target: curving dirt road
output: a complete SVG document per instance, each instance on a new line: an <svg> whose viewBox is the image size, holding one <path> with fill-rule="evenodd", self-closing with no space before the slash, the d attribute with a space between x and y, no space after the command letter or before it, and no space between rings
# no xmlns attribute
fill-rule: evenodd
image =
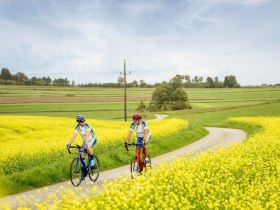
<svg viewBox="0 0 280 210"><path fill-rule="evenodd" d="M214 128L208 127L206 128L209 132L209 134L203 138L191 144L179 149L165 154L157 157L153 157L152 160L153 165L165 160L175 158L188 152L196 153L205 151L210 148L215 149L219 144L222 148L228 146L234 143L242 142L246 137L246 133L243 131L235 129L219 128ZM36 198L40 201L41 200L47 199L48 195L60 189L62 190L67 188L70 189L76 188L70 184L70 180L66 182L64 182L46 187L25 192L1 198L0 201L1 206L8 203L10 204L12 209L13 209L20 205L16 198L19 196L20 198L25 197L30 198L31 196ZM104 180L111 180L121 175L123 176L128 175L130 166L126 165L121 167L106 171L100 173L98 180L94 183L90 182L88 178L78 186L83 188L85 192L90 193L90 190L93 185L97 185L101 190L101 186ZM166 116L160 115L156 119L161 119Z"/></svg>

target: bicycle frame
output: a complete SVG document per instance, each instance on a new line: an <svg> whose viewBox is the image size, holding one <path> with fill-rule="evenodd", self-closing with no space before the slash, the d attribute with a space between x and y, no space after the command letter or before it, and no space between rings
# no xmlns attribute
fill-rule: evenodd
<svg viewBox="0 0 280 210"><path fill-rule="evenodd" d="M135 146L135 156L132 158L131 163L131 168L132 178L134 178L135 171L137 177L137 174L142 172L144 168L145 167L146 167L145 163L143 162L145 157L144 155L143 148L144 147L140 148L136 146L140 145L144 146L143 145L142 143L136 143L126 144L125 142L125 147L127 151L129 151L128 146ZM149 157L148 155L149 160L149 164L151 164L151 162ZM141 150L142 152L142 159L141 156Z"/></svg>
<svg viewBox="0 0 280 210"><path fill-rule="evenodd" d="M144 153L143 149L144 150L143 148L138 148L140 147L135 146L135 159L137 159L138 163L139 166L141 171L143 171L144 163L143 165L144 157ZM142 151L142 155L141 154ZM140 157L142 156L142 158Z"/></svg>
<svg viewBox="0 0 280 210"><path fill-rule="evenodd" d="M68 148L67 146L68 153L69 151L70 155L71 153L70 149L69 148L73 148L79 149L78 150L78 158L81 163L82 163L83 167L87 168L87 164L86 166L85 164L82 160L82 150L81 149L82 147L78 145L74 146L71 146ZM86 149L85 148L85 153L88 154ZM87 163L89 160L88 158L88 160Z"/></svg>
<svg viewBox="0 0 280 210"><path fill-rule="evenodd" d="M71 172L73 162L76 160L79 162L79 165L82 165L81 170L81 171L84 175L84 177L87 175L89 175L90 180L94 182L98 179L100 167L99 169L99 160L97 156L95 154L94 156L95 160L95 164L93 168L91 166L90 168L89 159L89 155L88 157L88 161L84 162L82 157L82 153L84 152L88 155L87 150L83 151L82 150L81 151L82 147L78 145L74 146L67 147L68 152L71 154L70 148L73 148L78 149L78 157L74 158L74 159L72 162L70 169L70 177L71 181L74 186L79 186L79 185L84 178L75 184L72 178L72 170ZM77 171L78 171L79 174L79 168Z"/></svg>

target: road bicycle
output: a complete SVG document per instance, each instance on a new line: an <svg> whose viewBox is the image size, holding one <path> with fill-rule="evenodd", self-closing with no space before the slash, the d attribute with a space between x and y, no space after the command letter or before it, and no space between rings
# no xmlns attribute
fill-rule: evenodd
<svg viewBox="0 0 280 210"><path fill-rule="evenodd" d="M151 160L148 154L148 157L149 161L145 163L144 160L143 147L143 143L125 143L125 147L127 151L129 151L128 146L135 146L135 156L131 159L130 170L132 179L135 178L141 174L144 169L146 170L149 168L151 168ZM141 146L141 148L140 148L136 146Z"/></svg>
<svg viewBox="0 0 280 210"><path fill-rule="evenodd" d="M74 146L71 146L67 147L68 152L71 154L70 148L73 148L78 150L78 156L75 158L73 160L70 167L70 177L71 183L75 186L79 186L82 181L84 180L87 175L89 175L90 180L94 182L98 179L100 170L100 163L98 157L95 155L94 154L95 164L92 168L89 163L89 155L88 157L88 161L83 162L81 154L85 151L83 151L82 152L82 147L78 145ZM86 154L87 152L85 148L85 150Z"/></svg>

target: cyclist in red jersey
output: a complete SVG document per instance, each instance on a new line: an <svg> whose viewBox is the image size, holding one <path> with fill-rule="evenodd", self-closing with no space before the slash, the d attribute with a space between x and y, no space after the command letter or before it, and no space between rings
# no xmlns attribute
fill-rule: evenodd
<svg viewBox="0 0 280 210"><path fill-rule="evenodd" d="M129 143L130 140L134 129L137 135L137 143L143 143L143 153L145 157L144 162L147 163L149 162L148 155L148 150L147 146L148 142L151 138L151 134L146 122L142 120L142 116L140 114L136 113L132 115L133 122L131 123L127 138L127 141L124 143ZM142 147L141 145L137 145L137 147L141 148Z"/></svg>

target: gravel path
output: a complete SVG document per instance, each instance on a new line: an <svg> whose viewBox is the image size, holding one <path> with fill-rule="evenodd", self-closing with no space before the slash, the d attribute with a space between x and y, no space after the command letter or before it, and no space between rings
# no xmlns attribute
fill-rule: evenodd
<svg viewBox="0 0 280 210"><path fill-rule="evenodd" d="M188 152L196 153L205 151L210 148L214 150L217 145L224 147L228 146L234 143L241 142L246 138L246 133L243 131L235 129L219 128L214 128L208 127L206 128L209 132L209 134L203 138L191 144L179 149L165 154L157 157L152 157L152 161L153 165L157 164L164 160L175 158ZM21 193L1 198L0 201L0 207L4 204L9 203L14 210L19 204L16 198L18 196L22 198L23 196L28 198L33 196L39 200L43 200L47 198L49 194L58 190L63 188L75 188L70 183L70 181L66 181L61 183L49 186L46 188L42 188ZM84 191L89 193L92 186L97 185L101 190L101 186L104 180L111 180L121 175L124 176L129 174L130 165L126 165L121 167L106 171L100 173L98 180L94 183L90 182L88 178L83 182L81 184L79 187L83 187ZM162 115L158 115L156 119L162 119L167 116Z"/></svg>

